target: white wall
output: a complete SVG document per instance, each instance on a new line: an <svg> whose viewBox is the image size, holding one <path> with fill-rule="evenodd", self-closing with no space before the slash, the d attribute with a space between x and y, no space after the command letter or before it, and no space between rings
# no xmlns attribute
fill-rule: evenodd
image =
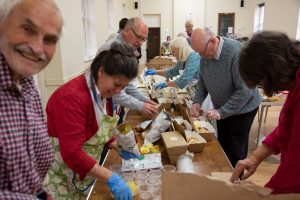
<svg viewBox="0 0 300 200"><path fill-rule="evenodd" d="M273 30L282 31L288 34L291 38L295 38L296 36L297 23L300 3L300 1L298 0L244 0L245 4L243 8L240 7L240 0L205 0L205 22L204 26L211 27L214 32L217 33L218 17L218 13L228 13L235 12L235 33L240 36L251 36L253 32L254 20L254 14L256 6L261 3L265 3L264 30Z"/></svg>
<svg viewBox="0 0 300 200"><path fill-rule="evenodd" d="M64 19L65 25L62 39L60 41L61 52L62 62L63 79L67 80L73 77L77 74L85 70L88 63L84 63L85 49L83 27L81 9L81 0L63 0L65 1L56 0L57 4L61 9L62 14Z"/></svg>
<svg viewBox="0 0 300 200"><path fill-rule="evenodd" d="M292 38L296 38L296 34L298 21L298 16L299 12L300 2L299 0L263 0L265 1L259 0L252 0L249 2L249 6L253 16L254 11L255 7L256 6L261 3L265 3L264 25L263 29L266 30L273 30L285 32L288 36ZM253 28L254 18L254 17L251 18L251 24Z"/></svg>
<svg viewBox="0 0 300 200"><path fill-rule="evenodd" d="M52 64L46 68L45 74L46 90L46 98L48 99L54 90L62 84L84 72L90 65L91 61L84 62L85 49L84 44L84 38L81 8L81 0L63 0L65 1L56 0L57 5L61 10L65 24L63 35L59 43L59 47L55 57L54 58ZM97 42L97 46L100 47L106 40L110 32L116 32L118 29L118 21L123 17L125 0L96 0L95 5L96 11L95 16L96 20L95 21ZM108 1L112 1L112 9L109 13L108 9ZM107 18L110 13L111 18ZM113 26L109 28L109 23Z"/></svg>
<svg viewBox="0 0 300 200"><path fill-rule="evenodd" d="M124 12L124 16L128 17L129 18L134 17L141 16L140 10L141 4L140 0L125 0L124 3L125 3L126 11ZM136 10L134 7L134 3L136 2L138 3L138 7Z"/></svg>
<svg viewBox="0 0 300 200"><path fill-rule="evenodd" d="M188 21L188 14L190 13L192 14L192 18L191 18L194 24L194 27L200 27L204 26L205 12L205 0L174 0L174 8L173 6L174 12L174 17L173 21L174 31L174 35L175 37L178 33L186 31L185 30L185 23L187 19Z"/></svg>
<svg viewBox="0 0 300 200"><path fill-rule="evenodd" d="M249 0L244 1L245 5L242 9L240 6L240 0L206 0L205 9L205 21L204 26L209 27L213 32L217 34L218 30L218 13L235 13L235 28L234 33L238 35L243 36L251 34L253 29L251 23L248 18L252 18L250 11L249 13L248 4Z"/></svg>
<svg viewBox="0 0 300 200"><path fill-rule="evenodd" d="M161 17L161 42L163 41L163 37L167 29L170 34L172 38L173 37L174 31L173 22L174 18L173 11L173 0L140 0L140 13L142 18L144 14L145 15L149 15L153 14L160 15Z"/></svg>

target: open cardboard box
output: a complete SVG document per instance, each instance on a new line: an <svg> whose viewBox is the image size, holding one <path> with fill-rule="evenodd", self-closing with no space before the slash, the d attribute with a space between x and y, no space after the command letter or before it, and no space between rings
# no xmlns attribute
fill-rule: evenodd
<svg viewBox="0 0 300 200"><path fill-rule="evenodd" d="M237 185L221 180L211 177L188 173L168 172L164 172L162 176L162 200L181 200L185 199L190 200L197 200L201 199L208 200L300 200L300 194L293 194L271 195L271 189L265 188L258 186L253 186Z"/></svg>
<svg viewBox="0 0 300 200"><path fill-rule="evenodd" d="M194 123L195 120L191 118L191 116L189 114L188 108L187 108L183 106L181 110L181 114L184 118L185 119L191 124L193 130L200 134L206 141L211 141L213 138L215 134L215 130L213 126L208 122L204 121L199 121L200 125L205 128L209 130L208 131L207 133L202 133L198 131Z"/></svg>
<svg viewBox="0 0 300 200"><path fill-rule="evenodd" d="M179 98L175 98L177 99L174 99L174 102L175 110L179 111L183 108L180 107L184 106L184 102L183 99Z"/></svg>
<svg viewBox="0 0 300 200"><path fill-rule="evenodd" d="M158 101L158 103L162 105L162 107L168 110L171 109L171 106L173 102L171 98L159 98Z"/></svg>
<svg viewBox="0 0 300 200"><path fill-rule="evenodd" d="M192 124L191 124L194 130L198 133L205 139L208 141L211 141L213 138L215 134L215 130L214 128L209 122L205 121L194 120ZM198 127L199 126L203 128L205 129L205 132L202 132L203 129L202 130L196 127Z"/></svg>
<svg viewBox="0 0 300 200"><path fill-rule="evenodd" d="M188 151L191 152L202 152L204 147L206 143L206 140L202 137L196 133L197 134L190 135L186 132L188 131L180 125L175 121L173 123L174 129L175 131L179 131L187 142L190 140L188 138L192 137L198 140L198 141L199 142L195 143L188 144Z"/></svg>
<svg viewBox="0 0 300 200"><path fill-rule="evenodd" d="M188 145L185 139L180 132L176 131L171 131L173 132L164 132L163 131L162 136L165 146L171 164L176 164L177 159L178 157L186 152L188 148Z"/></svg>

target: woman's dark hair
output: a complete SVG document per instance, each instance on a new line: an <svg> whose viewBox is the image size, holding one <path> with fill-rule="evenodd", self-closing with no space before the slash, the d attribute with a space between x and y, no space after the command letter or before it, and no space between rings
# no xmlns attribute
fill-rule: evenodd
<svg viewBox="0 0 300 200"><path fill-rule="evenodd" d="M290 40L286 34L278 32L268 31L264 31L254 34L253 36L245 45L242 49L239 56L239 68L241 76L244 80L248 87L253 88L259 85L261 85L266 95L270 96L279 91L288 90L295 81L297 72L300 62L300 42L296 41Z"/></svg>
<svg viewBox="0 0 300 200"><path fill-rule="evenodd" d="M136 77L138 73L138 63L136 58L134 55L134 51L132 47L122 42L115 42L111 44L111 46L110 50L101 52L101 53L96 56L91 65L91 75L95 81L96 83L98 80L98 72L101 67L107 75L113 76L120 75L125 77L129 79L132 79Z"/></svg>

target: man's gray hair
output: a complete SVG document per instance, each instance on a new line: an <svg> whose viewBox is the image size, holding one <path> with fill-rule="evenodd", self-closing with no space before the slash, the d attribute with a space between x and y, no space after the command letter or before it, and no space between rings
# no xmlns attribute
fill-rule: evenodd
<svg viewBox="0 0 300 200"><path fill-rule="evenodd" d="M136 17L132 17L134 18L130 18L126 24L125 26L129 27L130 28L135 28L136 24L136 21L139 19Z"/></svg>
<svg viewBox="0 0 300 200"><path fill-rule="evenodd" d="M6 19L10 14L15 7L24 1L25 0L4 0L4 1L0 6L0 21L2 21ZM63 18L60 10L57 6L54 1L52 1L53 7L56 9L60 16L63 22Z"/></svg>
<svg viewBox="0 0 300 200"><path fill-rule="evenodd" d="M211 29L207 27L206 27L202 28L204 29L205 35L204 42L206 42L212 37L216 35L211 31Z"/></svg>
<svg viewBox="0 0 300 200"><path fill-rule="evenodd" d="M24 0L6 0L1 4L0 9L0 20L2 21L6 19L13 9L14 8Z"/></svg>

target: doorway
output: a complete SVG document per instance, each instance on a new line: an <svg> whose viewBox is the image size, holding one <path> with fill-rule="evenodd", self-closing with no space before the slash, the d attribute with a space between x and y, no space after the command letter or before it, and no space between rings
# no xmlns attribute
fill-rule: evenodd
<svg viewBox="0 0 300 200"><path fill-rule="evenodd" d="M234 34L234 27L235 17L235 13L219 13L218 16L218 35L221 36L228 36L229 33L229 35Z"/></svg>
<svg viewBox="0 0 300 200"><path fill-rule="evenodd" d="M155 57L160 55L160 27L150 27L148 37L146 50L147 54L147 62Z"/></svg>

